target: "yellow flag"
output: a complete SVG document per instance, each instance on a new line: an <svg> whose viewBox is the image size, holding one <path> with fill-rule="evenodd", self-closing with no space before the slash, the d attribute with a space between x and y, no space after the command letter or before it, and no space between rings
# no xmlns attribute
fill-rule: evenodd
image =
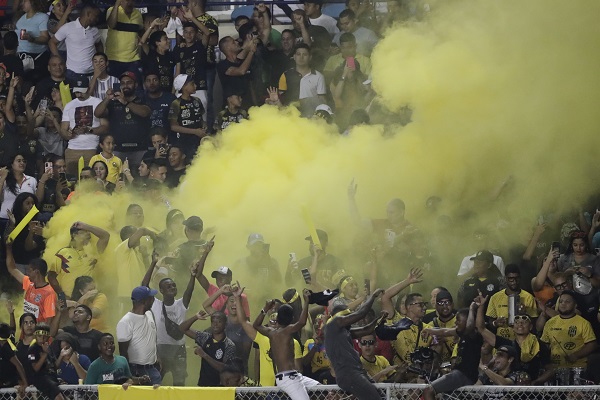
<svg viewBox="0 0 600 400"><path fill-rule="evenodd" d="M317 248L322 250L322 246L318 237L313 221L309 212L305 204L302 207L303 218L307 226L313 243Z"/></svg>
<svg viewBox="0 0 600 400"><path fill-rule="evenodd" d="M235 387L174 387L164 386L154 389L150 386L133 386L125 390L119 385L98 385L99 396L99 400L137 400L141 399L148 400L196 400L200 399L221 400L235 400Z"/></svg>
<svg viewBox="0 0 600 400"><path fill-rule="evenodd" d="M84 158L85 157L81 156L78 161L78 182L79 182L81 178L80 178L82 170L83 170L85 164L84 162Z"/></svg>
<svg viewBox="0 0 600 400"><path fill-rule="evenodd" d="M10 234L7 239L7 243L12 243L14 240L18 235L28 224L32 219L39 211L34 204L32 208L28 213L25 217L24 217Z"/></svg>
<svg viewBox="0 0 600 400"><path fill-rule="evenodd" d="M59 89L63 106L64 107L68 102L72 101L72 97L70 92L70 88L68 84L64 84L62 81L59 85Z"/></svg>

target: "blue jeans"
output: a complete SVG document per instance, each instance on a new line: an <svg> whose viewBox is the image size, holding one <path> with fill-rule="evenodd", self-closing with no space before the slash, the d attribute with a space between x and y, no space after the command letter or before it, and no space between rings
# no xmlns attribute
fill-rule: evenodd
<svg viewBox="0 0 600 400"><path fill-rule="evenodd" d="M157 368L153 365L146 365L130 364L131 372L133 376L140 377L146 375L150 377L151 384L153 385L157 384L161 384L162 380L161 374Z"/></svg>

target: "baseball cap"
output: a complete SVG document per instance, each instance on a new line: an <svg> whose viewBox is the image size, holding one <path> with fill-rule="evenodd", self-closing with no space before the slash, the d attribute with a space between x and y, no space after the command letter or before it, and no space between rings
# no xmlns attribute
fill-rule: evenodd
<svg viewBox="0 0 600 400"><path fill-rule="evenodd" d="M229 268L225 266L221 266L216 270L211 273L211 277L214 278L216 278L218 274L219 275L232 276L232 272Z"/></svg>
<svg viewBox="0 0 600 400"><path fill-rule="evenodd" d="M193 81L193 77L189 75L185 74L180 74L174 79L173 86L175 90L179 92L183 87L183 86L189 82Z"/></svg>
<svg viewBox="0 0 600 400"><path fill-rule="evenodd" d="M86 76L81 78L72 80L68 83L73 93L86 93L89 87L89 81Z"/></svg>
<svg viewBox="0 0 600 400"><path fill-rule="evenodd" d="M203 222L200 217L196 216L189 216L182 224L189 228L195 230L202 230L203 228Z"/></svg>
<svg viewBox="0 0 600 400"><path fill-rule="evenodd" d="M120 75L120 79L122 79L124 77L128 77L133 80L137 82L137 77L134 72L129 71L125 71Z"/></svg>
<svg viewBox="0 0 600 400"><path fill-rule="evenodd" d="M443 290L436 295L436 301L447 300L453 301L453 299L451 293L447 291Z"/></svg>
<svg viewBox="0 0 600 400"><path fill-rule="evenodd" d="M158 292L158 291L145 286L139 286L135 288L134 288L131 295L131 299L135 301L140 301L146 298L155 296Z"/></svg>
<svg viewBox="0 0 600 400"><path fill-rule="evenodd" d="M247 242L247 246L249 247L257 243L265 243L263 235L262 235L259 233L253 233L249 235Z"/></svg>
<svg viewBox="0 0 600 400"><path fill-rule="evenodd" d="M475 256L470 258L470 260L484 261L493 264L494 261L494 257L492 253L486 250L480 250L482 251L477 252Z"/></svg>
<svg viewBox="0 0 600 400"><path fill-rule="evenodd" d="M328 235L325 231L320 229L316 229L317 235L319 239L319 240L322 244L324 243L328 243ZM312 241L312 237L310 235L304 238L307 240Z"/></svg>
<svg viewBox="0 0 600 400"><path fill-rule="evenodd" d="M317 111L322 111L326 112L331 115L333 115L334 114L330 106L326 104L319 104L315 109L315 113L319 112Z"/></svg>
<svg viewBox="0 0 600 400"><path fill-rule="evenodd" d="M509 357L517 358L517 351L514 346L508 345L504 345L497 348L497 352L502 352L507 353Z"/></svg>

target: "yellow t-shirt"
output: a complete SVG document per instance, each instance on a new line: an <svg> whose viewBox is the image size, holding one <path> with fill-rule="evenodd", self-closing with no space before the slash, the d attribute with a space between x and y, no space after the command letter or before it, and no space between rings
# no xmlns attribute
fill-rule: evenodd
<svg viewBox="0 0 600 400"><path fill-rule="evenodd" d="M108 59L112 61L125 62L131 62L140 60L138 48L139 37L138 33L143 30L143 18L141 13L136 8L132 11L131 16L128 16L120 5L118 11L117 25L114 29L108 28L105 50ZM107 21L114 7L110 7L107 11L106 17Z"/></svg>
<svg viewBox="0 0 600 400"><path fill-rule="evenodd" d="M425 333L423 329L432 327L432 325L426 323L422 323L422 330L416 325L412 325L410 328L399 333L395 341L393 341L393 346L395 351L394 362L397 365L401 363L410 363L410 354L414 352L419 347L429 347L432 340L432 336Z"/></svg>
<svg viewBox="0 0 600 400"><path fill-rule="evenodd" d="M273 362L271 357L270 344L270 339L259 332L257 332L254 341L259 347L260 373L259 377L261 386L275 386L275 375ZM296 360L302 358L302 353L300 343L294 338L294 356Z"/></svg>
<svg viewBox="0 0 600 400"><path fill-rule="evenodd" d="M102 161L106 163L108 168L108 174L106 180L111 183L116 184L119 178L119 174L121 173L122 165L122 160L118 157L113 155L110 159L107 159L102 156L102 154L97 154L90 159L89 165L90 169L96 161Z"/></svg>
<svg viewBox="0 0 600 400"><path fill-rule="evenodd" d="M311 372L314 373L320 370L324 369L329 368L331 364L328 358L325 350L324 345L321 345L319 350L315 353L313 358L311 362ZM310 338L305 342L303 356L306 356L310 351L314 345L314 339Z"/></svg>
<svg viewBox="0 0 600 400"><path fill-rule="evenodd" d="M585 344L597 340L590 323L582 317L578 315L567 319L564 319L557 315L548 320L544 327L543 333L540 339L543 342L548 344L550 348L552 363L560 367L586 367L587 363L587 358L580 359L573 363L569 363L565 358L565 354L570 354L578 352Z"/></svg>
<svg viewBox="0 0 600 400"><path fill-rule="evenodd" d="M360 358L362 364L365 369L370 377L372 377L386 368L390 366L389 362L385 357L378 355L375 356L375 361L371 362L367 360L362 356ZM394 372L392 372L384 376L381 376L377 382L382 382Z"/></svg>
<svg viewBox="0 0 600 400"><path fill-rule="evenodd" d="M508 295L506 294L506 290L501 290L493 295L490 299L486 315L492 318L499 318L501 317L508 318ZM521 290L519 294L520 300L520 304L524 305L526 314L534 318L538 316L538 313L535 298L529 293L523 290ZM514 340L514 332L512 327L498 327L496 335L506 338L510 340Z"/></svg>
<svg viewBox="0 0 600 400"><path fill-rule="evenodd" d="M116 247L115 252L115 265L117 269L115 273L119 278L117 281L117 296L130 298L132 289L139 286L146 272L146 267L141 253L139 247L129 248L127 239Z"/></svg>
<svg viewBox="0 0 600 400"><path fill-rule="evenodd" d="M66 295L70 297L74 287L74 283L77 278L84 275L94 277L94 267L97 260L87 254L86 249L79 251L71 247L66 247L59 250L55 255L54 261L49 267L49 271L56 272L58 282Z"/></svg>
<svg viewBox="0 0 600 400"><path fill-rule="evenodd" d="M440 354L442 362L447 362L451 360L452 356L453 349L458 340L459 339L453 336L450 336L445 338L440 338L441 348L441 352ZM455 328L456 317L454 315L449 321L445 322L441 321L437 316L432 322L431 325L435 327L444 328Z"/></svg>
<svg viewBox="0 0 600 400"><path fill-rule="evenodd" d="M331 55L327 61L323 72L333 72L342 65L345 61L341 54ZM357 54L355 60L359 63L361 72L365 74L365 75L369 75L371 71L371 62L369 58L363 55Z"/></svg>

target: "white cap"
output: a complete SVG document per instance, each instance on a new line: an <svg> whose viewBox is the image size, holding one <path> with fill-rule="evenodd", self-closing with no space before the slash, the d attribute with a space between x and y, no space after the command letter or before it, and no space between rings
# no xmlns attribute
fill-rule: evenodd
<svg viewBox="0 0 600 400"><path fill-rule="evenodd" d="M332 115L334 114L330 106L326 104L321 104L316 107L315 112L320 111L325 111Z"/></svg>
<svg viewBox="0 0 600 400"><path fill-rule="evenodd" d="M187 82L192 81L192 78L190 77L186 74L181 74L176 77L175 78L173 84L174 89L179 92Z"/></svg>

